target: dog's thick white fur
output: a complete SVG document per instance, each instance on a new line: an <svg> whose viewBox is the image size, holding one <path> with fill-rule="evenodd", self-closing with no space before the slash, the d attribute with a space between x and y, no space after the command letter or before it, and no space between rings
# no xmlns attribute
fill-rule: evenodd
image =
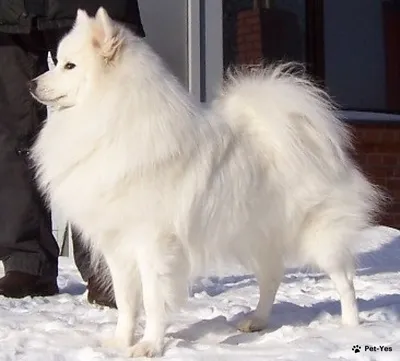
<svg viewBox="0 0 400 361"><path fill-rule="evenodd" d="M186 296L189 276L212 263L239 262L256 275L260 289L260 300L255 312L238 326L245 331L261 330L265 326L288 260L319 267L330 276L340 296L343 324L355 325L359 322L353 280L353 258L349 247L359 231L370 225L377 206L378 193L357 168L347 152L351 142L344 126L335 116L333 108L325 94L302 76L292 74L290 67L276 66L233 75L211 109L205 109L195 103L150 47L121 25L111 20L102 8L93 19L80 10L73 30L59 43L57 67L34 80L33 95L40 101L55 108L40 133L32 150L41 189L83 233L95 250L104 255L111 272L119 313L115 340L129 348L131 356L154 356L162 353L168 314L179 307ZM138 311L143 300L146 323L143 338L135 343L134 334Z"/></svg>

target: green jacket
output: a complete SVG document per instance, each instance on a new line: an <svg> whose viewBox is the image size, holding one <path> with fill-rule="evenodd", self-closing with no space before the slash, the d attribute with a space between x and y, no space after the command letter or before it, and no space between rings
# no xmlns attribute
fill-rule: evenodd
<svg viewBox="0 0 400 361"><path fill-rule="evenodd" d="M87 11L90 15L94 15L99 7L102 6L106 9L112 18L126 24L140 36L144 36L144 33L141 21L138 4L136 0L0 0L0 32L13 33L29 33L32 29L43 30L71 27L75 19L77 9L81 8Z"/></svg>

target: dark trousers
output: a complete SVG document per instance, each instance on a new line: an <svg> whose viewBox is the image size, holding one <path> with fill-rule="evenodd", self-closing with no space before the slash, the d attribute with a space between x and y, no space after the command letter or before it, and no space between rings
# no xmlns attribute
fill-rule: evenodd
<svg viewBox="0 0 400 361"><path fill-rule="evenodd" d="M83 240L81 235L74 226L71 226L71 237L73 245L73 254L75 263L83 279L86 283L92 277L96 275L96 270L93 269L93 267L90 253L85 245L85 241Z"/></svg>
<svg viewBox="0 0 400 361"><path fill-rule="evenodd" d="M35 185L33 172L27 153L46 116L46 108L33 100L27 89L26 82L48 70L48 52L55 53L59 39L68 29L54 31L36 32L21 35L0 33L0 260L4 262L5 271L18 271L41 276L50 279L57 277L59 248L52 234L51 217ZM101 270L94 270L90 267L91 257L78 232L73 229L72 233L75 262L84 280L94 277L101 271L106 272L105 262L101 262Z"/></svg>
<svg viewBox="0 0 400 361"><path fill-rule="evenodd" d="M111 286L106 283L111 282L111 278L108 266L103 256L98 257L95 264L92 263L92 256L85 243L79 231L73 226L71 226L71 235L73 246L73 254L76 265L81 275L83 280L90 283L90 281L101 284L105 284L102 286L106 291Z"/></svg>
<svg viewBox="0 0 400 361"><path fill-rule="evenodd" d="M53 278L57 276L59 248L52 234L51 218L35 186L32 169L27 156L28 150L46 115L46 108L40 105L31 98L26 86L27 81L46 71L47 67L48 51L56 49L60 33L52 32L34 32L30 34L10 34L0 33L0 260L4 262L5 271L19 271L35 275L41 275L45 278Z"/></svg>

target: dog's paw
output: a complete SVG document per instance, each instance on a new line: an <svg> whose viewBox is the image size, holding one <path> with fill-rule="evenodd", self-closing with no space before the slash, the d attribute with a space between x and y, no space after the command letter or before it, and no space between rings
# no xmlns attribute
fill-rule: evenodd
<svg viewBox="0 0 400 361"><path fill-rule="evenodd" d="M162 352L162 347L154 343L154 342L142 340L133 346L129 348L128 355L128 357L150 357L148 358L154 357L161 356Z"/></svg>
<svg viewBox="0 0 400 361"><path fill-rule="evenodd" d="M236 327L239 331L247 333L254 332L256 332L264 330L267 326L266 321L262 319L252 316L248 316L248 317L238 323Z"/></svg>

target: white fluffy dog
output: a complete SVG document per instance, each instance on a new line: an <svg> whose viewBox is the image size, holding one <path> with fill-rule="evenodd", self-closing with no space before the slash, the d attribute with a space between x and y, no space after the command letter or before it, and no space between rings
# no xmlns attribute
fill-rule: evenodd
<svg viewBox="0 0 400 361"><path fill-rule="evenodd" d="M39 135L32 151L41 189L83 233L94 249L104 255L111 272L119 313L115 341L127 348L132 356L154 356L162 353L168 314L179 307L187 294L187 283L190 276L212 262L238 262L255 274L260 288L260 300L255 311L238 325L242 331L256 331L265 327L278 288L284 273L284 263L289 260L319 267L330 276L340 296L343 324L354 325L358 324L358 313L352 277L354 268L350 245L360 230L370 225L377 206L378 192L366 179L349 156L349 137L343 124L337 119L326 95L302 76L294 75L288 67L280 66L234 75L210 110L196 104L149 46L121 25L111 20L104 9L100 9L92 19L83 11L78 11L75 26L59 45L57 67L31 81L31 92L37 100L54 108ZM143 338L135 343L134 336L138 313L143 301L146 323Z"/></svg>

